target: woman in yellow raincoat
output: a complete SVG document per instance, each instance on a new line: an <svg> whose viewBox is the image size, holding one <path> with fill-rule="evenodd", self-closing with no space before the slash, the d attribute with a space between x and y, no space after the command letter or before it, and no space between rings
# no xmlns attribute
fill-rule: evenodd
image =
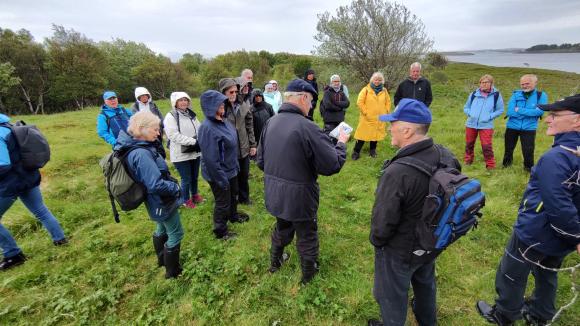
<svg viewBox="0 0 580 326"><path fill-rule="evenodd" d="M370 156L374 158L377 157L376 147L378 141L383 140L386 135L386 123L379 121L379 115L390 113L391 104L390 97L384 85L384 78L383 74L379 72L375 72L370 79L369 84L364 87L360 92L358 96L357 105L360 111L359 118L359 122L354 136L356 143L351 158L355 160L359 159L361 150L365 141L370 141Z"/></svg>

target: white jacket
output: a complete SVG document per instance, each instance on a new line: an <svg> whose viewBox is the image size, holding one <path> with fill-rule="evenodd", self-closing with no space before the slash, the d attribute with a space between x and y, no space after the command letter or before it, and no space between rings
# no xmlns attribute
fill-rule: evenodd
<svg viewBox="0 0 580 326"><path fill-rule="evenodd" d="M199 130L200 124L199 120L196 118L191 119L188 113L176 110L178 114L181 132L179 132L176 119L174 117L171 111L164 117L164 130L166 135L170 142L170 148L169 153L171 162L180 162L199 158L202 154L197 152L185 153L181 153L181 145L195 145L197 142L197 131Z"/></svg>

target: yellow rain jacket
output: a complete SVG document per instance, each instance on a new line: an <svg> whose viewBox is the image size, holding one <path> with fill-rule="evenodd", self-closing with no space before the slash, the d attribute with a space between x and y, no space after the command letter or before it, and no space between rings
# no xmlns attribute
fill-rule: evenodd
<svg viewBox="0 0 580 326"><path fill-rule="evenodd" d="M359 118L359 122L354 137L355 139L365 141L379 141L384 139L386 135L386 123L379 121L379 115L390 113L391 103L390 97L385 87L377 95L369 84L360 91L357 102L357 105L360 111Z"/></svg>

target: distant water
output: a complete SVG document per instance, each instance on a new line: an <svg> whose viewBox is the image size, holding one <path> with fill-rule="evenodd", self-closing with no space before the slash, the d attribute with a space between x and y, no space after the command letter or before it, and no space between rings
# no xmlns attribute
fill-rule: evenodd
<svg viewBox="0 0 580 326"><path fill-rule="evenodd" d="M524 67L539 68L571 72L580 73L580 53L542 53L538 54L518 53L487 51L477 51L472 55L462 55L458 56L452 55L446 56L450 61L459 62L474 63L492 66L505 67Z"/></svg>

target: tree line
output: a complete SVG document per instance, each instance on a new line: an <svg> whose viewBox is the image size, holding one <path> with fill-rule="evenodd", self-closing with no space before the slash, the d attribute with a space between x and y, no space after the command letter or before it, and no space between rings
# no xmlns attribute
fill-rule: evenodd
<svg viewBox="0 0 580 326"><path fill-rule="evenodd" d="M580 52L580 43L573 44L569 43L564 43L559 45L555 44L541 44L535 45L525 50L527 52L549 51L566 52Z"/></svg>
<svg viewBox="0 0 580 326"><path fill-rule="evenodd" d="M296 77L301 77L306 70L316 64L316 59L307 55L248 51L242 50L219 55L210 59L198 53L186 53L175 63L165 56L154 52L144 44L116 38L108 42L95 42L75 30L53 24L53 35L42 42L37 42L28 30L23 29L16 31L0 28L0 111L9 114L46 114L80 109L101 103L101 95L104 89L115 90L123 102L134 101L134 87L146 86L155 98L168 98L171 92L178 90L197 96L206 89L215 89L220 78L238 76L245 67L254 70L255 84L259 87L271 79L276 79L282 84Z"/></svg>

